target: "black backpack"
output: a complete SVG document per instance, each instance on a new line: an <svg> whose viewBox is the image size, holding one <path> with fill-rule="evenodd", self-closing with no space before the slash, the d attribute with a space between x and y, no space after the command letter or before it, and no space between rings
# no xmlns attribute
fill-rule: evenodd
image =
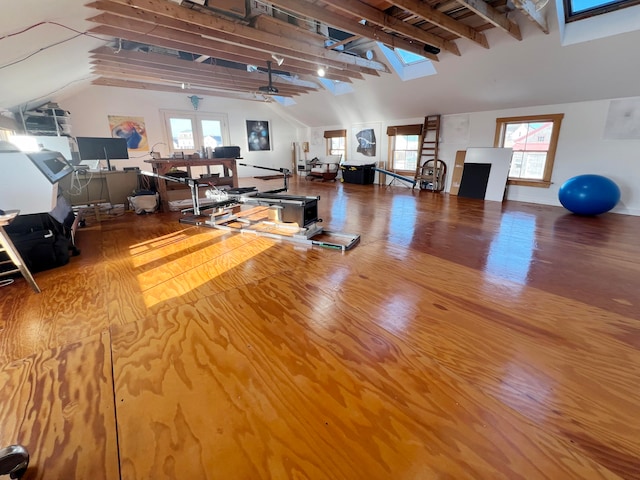
<svg viewBox="0 0 640 480"><path fill-rule="evenodd" d="M64 265L69 262L72 245L69 229L48 214L21 215L16 217L12 223L4 228L23 259L28 269L32 272L42 271Z"/></svg>

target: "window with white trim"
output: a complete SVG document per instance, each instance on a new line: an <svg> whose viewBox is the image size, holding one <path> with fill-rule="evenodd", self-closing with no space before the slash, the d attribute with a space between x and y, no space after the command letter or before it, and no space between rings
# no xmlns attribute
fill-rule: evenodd
<svg viewBox="0 0 640 480"><path fill-rule="evenodd" d="M226 114L198 113L171 111L163 111L167 138L167 144L170 154L181 152L188 154L201 151L204 146L213 148L230 144L227 118Z"/></svg>
<svg viewBox="0 0 640 480"><path fill-rule="evenodd" d="M390 170L398 172L409 172L414 173L417 168L419 145L419 141L422 125L417 124L413 125L391 126L387 128L387 134L389 138L389 146Z"/></svg>
<svg viewBox="0 0 640 480"><path fill-rule="evenodd" d="M555 156L563 114L553 114L549 115L497 118L496 123L496 129L494 141L494 147L511 148L513 151L508 180L510 184L544 187L550 187Z"/></svg>

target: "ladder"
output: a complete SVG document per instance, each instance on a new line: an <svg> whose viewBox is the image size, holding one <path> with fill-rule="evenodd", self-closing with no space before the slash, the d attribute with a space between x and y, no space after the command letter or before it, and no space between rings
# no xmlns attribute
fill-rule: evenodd
<svg viewBox="0 0 640 480"><path fill-rule="evenodd" d="M440 115L430 115L425 117L421 132L419 139L419 145L418 156L413 189L417 185L421 189L436 191L442 191L444 188L444 178L446 171L446 165L442 161L438 159L438 152L440 128Z"/></svg>

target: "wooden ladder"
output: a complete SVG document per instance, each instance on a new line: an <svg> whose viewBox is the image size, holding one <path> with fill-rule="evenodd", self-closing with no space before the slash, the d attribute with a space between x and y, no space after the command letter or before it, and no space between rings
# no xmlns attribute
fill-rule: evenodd
<svg viewBox="0 0 640 480"><path fill-rule="evenodd" d="M430 115L425 117L421 132L419 139L419 146L417 163L414 181L414 189L416 185L421 189L426 189L436 191L440 191L444 189L444 175L446 172L446 165L442 161L438 159L438 152L440 128L440 115Z"/></svg>

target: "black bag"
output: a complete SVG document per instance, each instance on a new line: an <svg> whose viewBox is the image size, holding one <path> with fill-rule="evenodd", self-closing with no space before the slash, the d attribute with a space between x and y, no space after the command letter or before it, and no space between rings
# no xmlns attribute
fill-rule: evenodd
<svg viewBox="0 0 640 480"><path fill-rule="evenodd" d="M35 214L19 216L5 229L25 263L28 269L33 272L37 272L68 264L70 256L71 241L66 227L47 214Z"/></svg>
<svg viewBox="0 0 640 480"><path fill-rule="evenodd" d="M23 259L28 269L32 272L42 271L64 265L69 262L69 241L63 236L57 235L51 230L41 230L19 235L12 239L13 243Z"/></svg>

